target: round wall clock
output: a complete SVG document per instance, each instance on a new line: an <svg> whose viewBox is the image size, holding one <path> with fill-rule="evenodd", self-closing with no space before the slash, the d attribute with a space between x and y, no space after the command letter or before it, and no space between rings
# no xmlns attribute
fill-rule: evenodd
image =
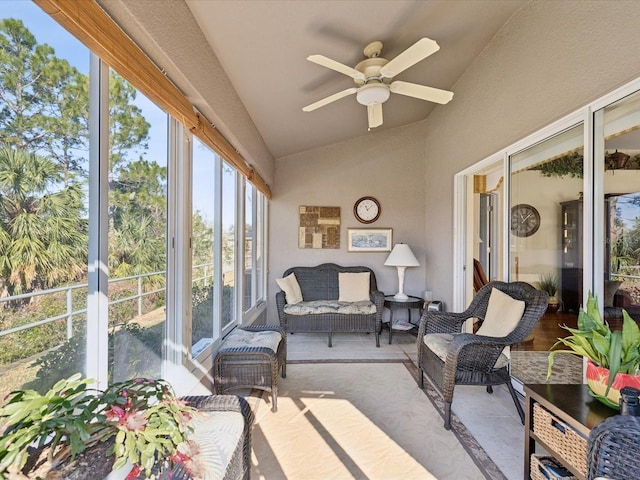
<svg viewBox="0 0 640 480"><path fill-rule="evenodd" d="M375 222L379 218L381 211L380 203L374 197L366 196L357 200L354 205L353 211L356 218L360 223L369 224Z"/></svg>
<svg viewBox="0 0 640 480"><path fill-rule="evenodd" d="M511 233L519 237L527 237L532 235L539 229L540 223L540 215L536 208L527 204L519 204L512 207L511 212Z"/></svg>

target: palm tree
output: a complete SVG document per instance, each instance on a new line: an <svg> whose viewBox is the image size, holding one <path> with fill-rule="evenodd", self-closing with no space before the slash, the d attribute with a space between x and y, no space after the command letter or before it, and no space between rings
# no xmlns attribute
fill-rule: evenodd
<svg viewBox="0 0 640 480"><path fill-rule="evenodd" d="M80 184L63 185L64 176L62 168L54 162L35 154L5 146L0 146L0 295L15 295L54 286L77 279L86 272L88 235L83 203L83 192Z"/></svg>

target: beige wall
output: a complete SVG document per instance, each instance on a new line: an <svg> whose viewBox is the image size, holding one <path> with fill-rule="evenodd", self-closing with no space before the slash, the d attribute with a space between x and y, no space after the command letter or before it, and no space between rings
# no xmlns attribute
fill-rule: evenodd
<svg viewBox="0 0 640 480"><path fill-rule="evenodd" d="M373 228L393 228L393 243L408 243L422 266L406 269L405 293L422 296L425 286L425 266L434 261L424 247L425 216L424 209L425 188L424 177L424 145L419 124L409 127L364 136L351 141L279 159L276 163L276 181L273 199L270 203L268 300L270 304L269 321L274 324L277 320L273 297L278 288L275 282L288 267L299 265L312 266L327 262L345 265L367 265L375 271L380 291L395 293L398 286L397 269L383 265L388 253L351 253L347 251L347 228L367 227L356 220L353 214L353 205L358 198L367 195L375 196L381 204L382 210L380 218L369 226ZM300 205L337 206L341 207L341 249L298 249L298 209Z"/></svg>
<svg viewBox="0 0 640 480"><path fill-rule="evenodd" d="M367 264L377 272L381 289L391 293L397 286L395 270L383 266L385 254L348 254L344 245L337 251L298 250L297 245L297 207L302 204L339 205L342 209L342 234L346 236L346 227L358 225L351 212L354 201L362 195L374 195L382 202L383 214L375 226L394 228L394 240L411 244L422 266L407 271L406 292L419 294L427 287L433 291L434 298L450 303L452 299L453 181L454 174L640 75L640 1L565 1L534 1L516 14L452 89L456 95L450 104L436 108L426 121L401 129L369 135L345 143L276 160L274 199L270 206L269 301L273 299L276 278L289 266L317 264L326 261L348 264ZM275 312L271 304L270 321L275 321Z"/></svg>
<svg viewBox="0 0 640 480"><path fill-rule="evenodd" d="M426 204L439 207L429 209L433 227L425 235L425 250L430 251L437 249L441 252L428 267L427 282L439 286L434 294L449 302L452 297L452 281L453 175L459 171L490 155L640 75L640 2L586 1L543 2L532 3L512 17L490 45L454 87L455 97L450 104L436 109L425 123L426 167L425 184Z"/></svg>

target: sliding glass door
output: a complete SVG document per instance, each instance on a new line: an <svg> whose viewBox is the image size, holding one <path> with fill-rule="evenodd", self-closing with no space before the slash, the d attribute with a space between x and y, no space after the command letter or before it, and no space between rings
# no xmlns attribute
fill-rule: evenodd
<svg viewBox="0 0 640 480"><path fill-rule="evenodd" d="M601 294L599 298L606 319L614 328L622 321L622 309L626 310L634 319L640 320L640 93L636 93L594 112L594 151L596 174L595 203L603 209L602 236L596 238L594 247L597 257L603 258L594 274Z"/></svg>

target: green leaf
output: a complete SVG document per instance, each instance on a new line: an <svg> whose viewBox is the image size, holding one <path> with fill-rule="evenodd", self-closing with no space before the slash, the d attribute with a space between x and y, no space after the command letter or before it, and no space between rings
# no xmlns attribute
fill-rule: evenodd
<svg viewBox="0 0 640 480"><path fill-rule="evenodd" d="M607 359L609 355L610 345L609 340L602 335L597 332L593 332L592 340L594 349L599 353ZM586 343L586 338L585 341Z"/></svg>
<svg viewBox="0 0 640 480"><path fill-rule="evenodd" d="M611 337L611 344L609 352L609 379L607 388L605 392L605 396L607 395L616 376L619 371L621 362L622 342L622 334L618 331L613 331Z"/></svg>
<svg viewBox="0 0 640 480"><path fill-rule="evenodd" d="M622 348L624 352L634 351L634 347L640 346L640 328L637 324L629 315L624 309L623 312L622 341Z"/></svg>

